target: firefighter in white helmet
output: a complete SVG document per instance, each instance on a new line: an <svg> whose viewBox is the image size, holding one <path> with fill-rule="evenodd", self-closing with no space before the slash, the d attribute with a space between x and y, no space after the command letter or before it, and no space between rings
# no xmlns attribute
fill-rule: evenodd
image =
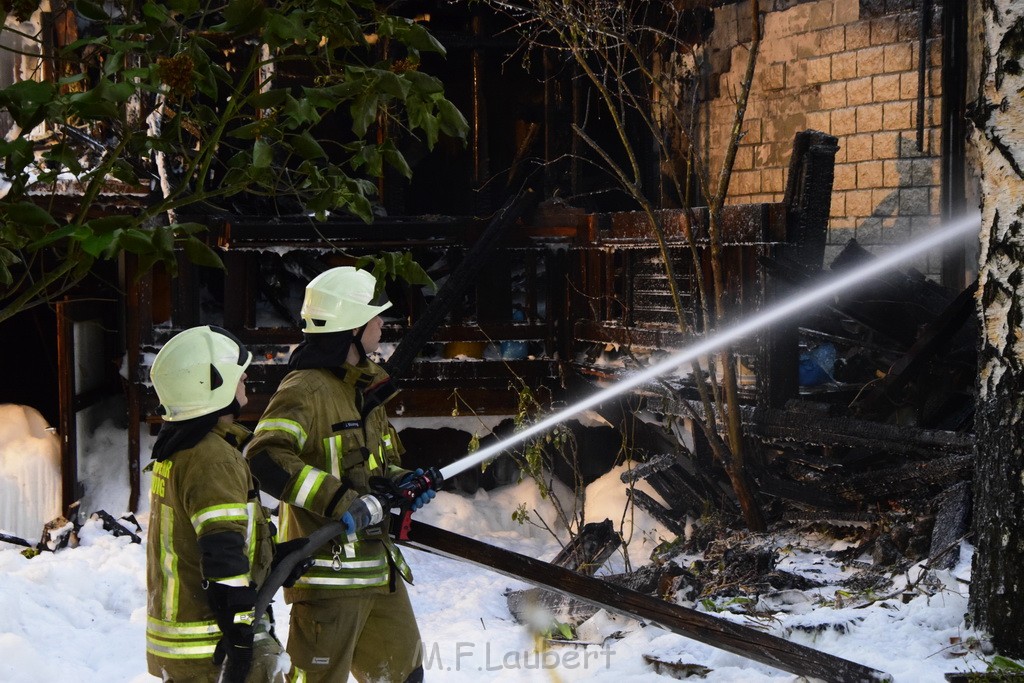
<svg viewBox="0 0 1024 683"><path fill-rule="evenodd" d="M319 549L313 567L284 593L292 607L287 649L292 661L306 672L309 681L346 681L350 672L360 681L419 681L423 678L421 640L404 583L412 580L411 571L389 535L389 513L371 491L371 479L399 484L418 475L399 466L403 448L385 413L385 405L397 392L385 371L366 357L379 346L382 320L378 315L392 305L375 296L376 280L368 271L336 266L308 283L301 311L304 340L290 355L290 373L284 378L260 420L245 455L264 489L282 500L281 532L286 540L309 535L328 520L343 520L350 532ZM415 510L434 496L432 489L420 494L412 505Z"/></svg>
<svg viewBox="0 0 1024 683"><path fill-rule="evenodd" d="M269 520L240 449L252 434L234 420L247 402L244 381L252 356L234 336L219 327L203 326L185 330L172 338L158 352L150 372L164 422L153 449L150 520L147 551L148 615L146 632L148 672L166 681L262 683L285 681L289 666L266 618L254 625L252 618L257 586L270 571L274 551Z"/></svg>

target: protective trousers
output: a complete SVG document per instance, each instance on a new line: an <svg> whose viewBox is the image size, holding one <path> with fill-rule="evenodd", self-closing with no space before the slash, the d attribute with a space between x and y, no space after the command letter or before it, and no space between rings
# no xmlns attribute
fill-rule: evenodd
<svg viewBox="0 0 1024 683"><path fill-rule="evenodd" d="M385 593L358 591L327 599L292 603L287 649L294 665L305 670L308 683L343 683L348 680L349 671L361 683L401 683L422 665L422 643L404 581L397 579L394 591Z"/></svg>
<svg viewBox="0 0 1024 683"><path fill-rule="evenodd" d="M278 641L264 631L257 633L253 648L253 661L246 683L286 683L288 670L287 660L281 661L283 649ZM189 660L185 659L169 661L163 668L162 675L164 683L217 683L222 668L214 665L211 658Z"/></svg>

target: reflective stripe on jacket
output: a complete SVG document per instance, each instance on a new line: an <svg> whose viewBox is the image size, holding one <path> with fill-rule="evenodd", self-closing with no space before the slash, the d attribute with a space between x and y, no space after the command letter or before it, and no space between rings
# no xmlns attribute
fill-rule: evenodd
<svg viewBox="0 0 1024 683"><path fill-rule="evenodd" d="M369 361L357 366L346 365L336 372L330 369L306 369L292 371L284 378L265 411L245 452L263 488L281 500L279 540L284 541L309 535L330 519L337 520L359 496L369 492L369 478L379 476L398 478L407 472L399 467L402 444L387 419L384 402L369 406L365 398L389 379L383 369ZM362 531L356 541L348 544L341 538L324 546L315 556L315 565L284 593L287 601L317 599L337 594L337 590L388 590L392 564L407 581L412 579L408 565L386 532L387 520L377 527Z"/></svg>
<svg viewBox="0 0 1024 683"><path fill-rule="evenodd" d="M150 673L160 676L160 659L197 659L211 656L221 634L203 588L204 581L213 580L229 585L242 586L262 582L269 571L273 550L268 516L261 504L247 464L233 444L243 442L250 434L243 426L219 424L194 447L176 452L168 458L154 464L151 483L151 505L147 552L148 615L147 624L147 656ZM225 576L205 576L199 539L210 534L221 534L227 532L236 534L242 538L241 550L223 551L231 557L204 558L209 565L235 567L240 570Z"/></svg>

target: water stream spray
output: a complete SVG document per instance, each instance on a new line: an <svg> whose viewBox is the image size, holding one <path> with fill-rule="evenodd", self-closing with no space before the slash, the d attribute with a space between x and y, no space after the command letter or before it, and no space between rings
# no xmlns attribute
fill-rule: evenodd
<svg viewBox="0 0 1024 683"><path fill-rule="evenodd" d="M808 308L890 269L903 262L959 237L978 232L981 220L977 214L953 221L937 230L825 282L815 284L811 290L791 296L739 323L713 333L633 375L627 376L608 387L516 432L507 438L476 451L442 468L440 472L444 481L482 463L515 445L547 430L609 399L631 390L696 359L797 313L806 313Z"/></svg>

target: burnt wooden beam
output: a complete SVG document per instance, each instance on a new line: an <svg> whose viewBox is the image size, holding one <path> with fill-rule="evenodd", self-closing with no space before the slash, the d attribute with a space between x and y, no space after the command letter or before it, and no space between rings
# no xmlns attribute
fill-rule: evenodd
<svg viewBox="0 0 1024 683"><path fill-rule="evenodd" d="M968 455L974 453L975 439L974 434L916 428L856 419L816 415L811 419L804 413L785 410L744 406L742 410L744 430L746 434L764 441L825 446L863 447L895 453L921 455L934 457L948 455ZM670 399L662 395L652 394L647 397L648 407L652 411L681 416L689 415L678 402L686 399ZM699 416L703 416L703 406L697 401L689 400L690 406Z"/></svg>
<svg viewBox="0 0 1024 683"><path fill-rule="evenodd" d="M811 676L833 683L857 683L873 681L891 681L889 674L781 638L592 577L582 575L540 560L450 532L413 520L407 539L397 541L403 545L486 568L516 579L524 580L604 609L653 624L677 634L800 676Z"/></svg>
<svg viewBox="0 0 1024 683"><path fill-rule="evenodd" d="M851 418L817 416L812 420L808 420L806 415L773 409L756 409L752 411L745 410L744 422L749 435L770 441L793 442L826 446L862 447L883 450L893 453L933 456L945 454L972 454L975 442L973 434L914 428Z"/></svg>
<svg viewBox="0 0 1024 683"><path fill-rule="evenodd" d="M912 462L868 472L850 473L841 476L837 475L833 481L823 480L816 484L847 500L861 502L875 502L894 499L920 498L928 489L945 488L957 483L970 480L973 475L974 455L955 455L922 462Z"/></svg>
<svg viewBox="0 0 1024 683"><path fill-rule="evenodd" d="M634 505L647 512L659 522L679 536L685 536L685 521L676 516L672 510L667 509L646 493L638 489L627 489L627 497Z"/></svg>
<svg viewBox="0 0 1024 683"><path fill-rule="evenodd" d="M786 244L777 246L773 251L790 259L811 273L822 271L834 175L834 162L838 147L838 138L818 131L809 130L796 133L783 203L786 207ZM789 319L770 327L760 334L759 364L763 371L757 374L757 398L760 405L777 409L799 394L799 320ZM786 280L769 277L765 284L764 302L767 307L787 297L793 288Z"/></svg>
<svg viewBox="0 0 1024 683"><path fill-rule="evenodd" d="M926 362L948 347L956 334L975 315L977 279L972 284L963 290L937 318L924 327L919 337L908 351L896 361L883 379L872 387L868 394L859 403L868 410L881 403L890 403L893 397L911 381Z"/></svg>
<svg viewBox="0 0 1024 683"><path fill-rule="evenodd" d="M622 544L622 540L609 518L602 522L585 524L581 531L551 560L551 564L578 573L593 576L596 572ZM510 613L520 622L529 620L531 610L541 608L552 614L576 614L580 610L574 608L574 601L561 594L556 594L542 588L533 588L524 590L512 591L506 597Z"/></svg>
<svg viewBox="0 0 1024 683"><path fill-rule="evenodd" d="M962 481L951 487L940 496L930 546L930 566L940 569L952 569L960 558L959 540L969 535L972 509L972 490L970 482Z"/></svg>

